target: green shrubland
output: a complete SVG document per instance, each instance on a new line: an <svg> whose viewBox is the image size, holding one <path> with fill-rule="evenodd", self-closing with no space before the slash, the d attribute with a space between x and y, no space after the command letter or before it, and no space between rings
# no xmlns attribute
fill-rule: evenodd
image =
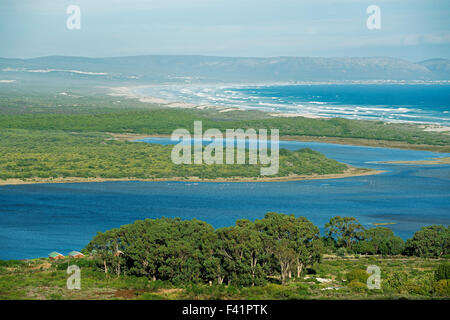
<svg viewBox="0 0 450 320"><path fill-rule="evenodd" d="M424 144L445 146L450 144L450 136L443 134L424 131L415 125L387 123L379 121L368 121L337 118L327 119L312 119L300 117L292 118L268 118L252 120L246 119L236 120L199 111L162 109L150 110L136 110L126 111L121 109L113 111L75 114L65 113L11 114L0 114L0 129L24 129L47 130L59 130L71 132L106 132L152 134L163 134L170 135L175 129L184 128L192 132L194 121L202 121L203 129L216 128L220 130L233 129L270 129L274 128L279 129L281 136L303 136L352 138L406 142L412 144Z"/></svg>
<svg viewBox="0 0 450 320"><path fill-rule="evenodd" d="M450 295L450 280L448 276L448 259L440 257L431 258L422 256L420 251L403 251L401 256L394 251L381 255L373 253L357 254L358 242L367 240L362 236L353 242L350 248L343 242L339 241L339 233L320 237L318 228L305 218L269 212L263 219L252 221L239 219L234 226L217 229L202 221L161 218L157 219L148 219L97 234L83 251L87 257L80 259L67 258L51 261L45 258L20 261L0 261L0 299L448 299ZM67 266L76 264L81 268L81 290L67 290ZM369 289L367 267L374 265L380 269L381 285L379 289ZM327 223L336 229L349 230L347 224L358 224L358 220L346 219L343 224L340 216ZM444 252L449 255L447 228L443 228L439 240L433 246L446 248ZM346 251L340 257L336 253L342 249ZM427 228L422 228L412 238L423 232Z"/></svg>
<svg viewBox="0 0 450 320"><path fill-rule="evenodd" d="M57 131L7 129L0 131L0 179L15 178L19 179L76 177L83 178L127 178L144 179L167 178L182 178L197 177L201 179L229 178L238 177L259 177L262 164L252 165L247 159L246 164L214 164L210 165L206 164L177 165L171 161L171 151L173 146L113 140L110 136L104 133L84 133ZM296 151L280 150L280 164L277 176L324 174L331 174L342 173L349 167L310 149L302 149Z"/></svg>

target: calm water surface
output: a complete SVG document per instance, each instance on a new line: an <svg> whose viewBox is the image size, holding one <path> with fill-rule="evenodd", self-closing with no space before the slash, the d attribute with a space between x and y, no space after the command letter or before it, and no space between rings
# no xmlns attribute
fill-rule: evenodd
<svg viewBox="0 0 450 320"><path fill-rule="evenodd" d="M273 211L305 216L321 228L332 216L339 215L355 216L367 227L380 222L396 222L390 226L402 239L408 237L425 224L450 224L450 165L402 165L384 164L378 162L393 160L419 160L450 155L428 152L301 142L280 142L280 147L294 150L299 148L308 147L323 153L329 157L352 165L387 170L384 174L340 179L282 182L231 183L143 182L110 182L0 186L0 259L21 259L45 256L53 250L66 254L70 251L82 249L97 232L133 222L137 219L167 217L195 218L206 221L215 227L230 226L239 218L261 219L267 211ZM162 138L151 138L145 142L168 144L170 140Z"/></svg>

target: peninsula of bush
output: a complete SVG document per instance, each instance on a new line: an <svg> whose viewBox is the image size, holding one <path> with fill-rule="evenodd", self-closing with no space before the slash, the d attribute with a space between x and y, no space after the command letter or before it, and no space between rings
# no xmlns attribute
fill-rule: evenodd
<svg viewBox="0 0 450 320"><path fill-rule="evenodd" d="M104 133L78 133L72 132L11 129L0 131L0 180L0 184L50 183L77 182L126 181L138 180L143 181L214 181L218 182L257 181L277 181L338 178L379 173L381 171L352 167L327 158L320 153L307 148L294 151L280 149L280 165L278 174L271 176L260 176L261 164L211 165L204 164L176 165L170 160L171 146L165 146L140 142L119 141Z"/></svg>
<svg viewBox="0 0 450 320"><path fill-rule="evenodd" d="M222 113L214 109L167 109L157 104L143 103L136 99L126 98L120 100L107 94L106 90L80 88L76 91L61 95L49 92L56 89L31 90L27 89L22 93L0 87L0 184L129 180L157 181L162 180L203 181L275 181L346 177L380 173L374 170L350 167L309 149L293 151L280 150L280 170L276 176L260 176L260 165L174 165L170 160L170 146L126 141L131 137L139 137L153 135L170 135L175 129L185 128L192 133L194 121L202 121L204 130L216 128L222 131L228 128L247 128L265 129L278 128L282 139L290 139L425 150L444 152L450 151L450 136L444 133L425 131L418 125L389 123L338 118L328 119L313 119L301 117L288 118L274 117L259 111L233 111Z"/></svg>

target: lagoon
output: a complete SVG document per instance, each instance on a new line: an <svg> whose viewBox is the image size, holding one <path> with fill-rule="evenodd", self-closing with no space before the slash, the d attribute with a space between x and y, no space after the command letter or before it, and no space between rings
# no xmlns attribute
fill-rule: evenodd
<svg viewBox="0 0 450 320"><path fill-rule="evenodd" d="M252 220L262 218L266 212L273 211L305 216L322 229L324 224L335 215L355 216L366 227L372 227L374 223L396 223L388 226L398 235L405 239L409 237L422 226L433 224L450 224L450 165L441 164L433 165L387 164L383 161L410 161L450 156L449 154L431 152L292 141L280 141L280 147L293 150L306 147L322 152L328 157L356 166L371 168L386 171L377 175L334 179L276 182L197 182L109 182L19 185L0 186L0 259L21 259L43 257L53 250L65 254L72 250L81 250L97 232L127 224L139 219L165 217L197 218L217 227L233 225L237 219L246 218ZM166 138L147 138L144 142L166 144L175 143Z"/></svg>

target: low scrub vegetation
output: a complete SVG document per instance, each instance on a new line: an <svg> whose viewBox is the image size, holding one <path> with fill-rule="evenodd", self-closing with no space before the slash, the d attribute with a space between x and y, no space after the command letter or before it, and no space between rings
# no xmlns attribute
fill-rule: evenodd
<svg viewBox="0 0 450 320"><path fill-rule="evenodd" d="M0 179L6 179L15 178L19 179L75 177L82 178L133 178L140 179L171 178L175 177L182 178L196 177L202 179L228 178L239 177L260 177L261 164L249 164L248 158L245 164L224 165L218 164L209 165L205 164L177 165L171 161L171 154L172 146L166 146L141 142L115 141L108 134L98 133L72 133L60 131L18 130L0 130ZM320 153L309 149L302 149L295 151L281 149L280 154L279 172L274 176L338 174L344 172L348 166L326 157Z"/></svg>
<svg viewBox="0 0 450 320"><path fill-rule="evenodd" d="M217 229L202 221L174 219L148 219L97 234L83 251L87 257L79 259L67 258L51 261L43 258L24 261L0 261L0 299L401 299L448 299L450 295L449 263L448 256L449 252L450 228L439 226L424 227L405 243L383 228L364 229L355 218L334 216L326 226L327 234L320 238L319 229L304 217L269 212L263 219L252 221L239 219L234 226ZM67 290L67 266L76 264L81 268L81 290ZM377 289L369 289L367 283L371 276L366 267L374 265L380 269L381 286ZM360 243L369 243L371 248L380 248L393 241L398 244L388 248L381 254L376 250L360 252ZM430 237L439 239L430 245ZM398 254L399 247L403 248L402 254ZM429 251L420 250L425 245ZM429 249L435 254L430 256Z"/></svg>

